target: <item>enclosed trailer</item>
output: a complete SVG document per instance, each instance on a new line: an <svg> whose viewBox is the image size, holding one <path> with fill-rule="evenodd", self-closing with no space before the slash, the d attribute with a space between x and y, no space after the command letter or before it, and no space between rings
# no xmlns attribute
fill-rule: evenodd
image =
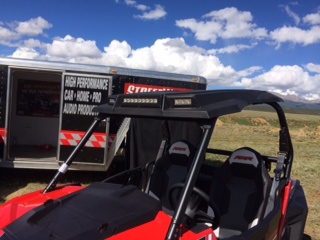
<svg viewBox="0 0 320 240"><path fill-rule="evenodd" d="M0 58L0 167L51 169L57 169L71 152L84 135L90 122L95 114L91 110L96 106L105 102L109 95L122 93L127 94L134 93L160 91L179 91L202 90L206 89L206 79L199 76L158 72L107 66L43 61L6 58ZM107 170L118 150L123 143L130 125L130 118L120 118L111 122L108 119L101 124L90 139L72 166L73 169L102 171Z"/></svg>

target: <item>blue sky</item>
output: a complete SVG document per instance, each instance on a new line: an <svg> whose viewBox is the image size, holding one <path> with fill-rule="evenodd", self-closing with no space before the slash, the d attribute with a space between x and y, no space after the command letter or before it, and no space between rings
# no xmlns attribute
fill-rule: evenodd
<svg viewBox="0 0 320 240"><path fill-rule="evenodd" d="M258 1L236 0L165 0L161 1L147 0L70 0L66 1L58 0L0 0L0 56L35 59L109 65L199 75L206 77L210 88L247 88L269 90L284 94L294 94L310 100L320 99L320 2L316 0L282 1L278 0Z"/></svg>

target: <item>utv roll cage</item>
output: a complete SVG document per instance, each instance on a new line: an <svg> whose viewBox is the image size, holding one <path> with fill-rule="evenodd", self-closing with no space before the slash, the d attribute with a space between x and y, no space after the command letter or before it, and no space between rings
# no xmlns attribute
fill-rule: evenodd
<svg viewBox="0 0 320 240"><path fill-rule="evenodd" d="M266 91L250 90L213 90L211 91L198 91L181 93L169 92L146 93L126 95L122 94L109 96L107 103L96 107L93 111L98 113L89 129L79 144L74 150L45 189L44 193L50 192L54 189L59 178L65 173L77 154L81 149L99 124L103 121L110 117L137 118L148 118L166 120L176 120L191 121L195 122L203 129L201 141L197 149L184 186L181 195L179 203L174 213L170 227L167 235L167 239L175 239L179 226L181 222L194 186L201 167L201 163L205 157L205 152L229 155L232 152L211 149L207 149L217 118L223 115L241 112L246 106L260 104L267 104L274 108L279 118L280 126L279 155L283 161L280 165L277 157L263 157L268 167L268 163L274 162L278 164L275 171L275 178L284 179L289 179L290 175L293 157L293 149L284 112L278 103L282 101L282 99Z"/></svg>

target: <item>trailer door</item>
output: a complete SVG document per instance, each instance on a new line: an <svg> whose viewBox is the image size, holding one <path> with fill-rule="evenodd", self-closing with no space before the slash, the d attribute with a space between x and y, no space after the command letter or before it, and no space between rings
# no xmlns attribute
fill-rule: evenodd
<svg viewBox="0 0 320 240"><path fill-rule="evenodd" d="M57 154L56 149L58 136L59 122L59 108L61 92L61 72L45 70L38 68L31 69L14 66L8 68L8 88L6 108L6 133L5 141L6 145L4 150L5 154L4 158L7 166L29 168L46 168L49 164L57 166L56 161Z"/></svg>
<svg viewBox="0 0 320 240"><path fill-rule="evenodd" d="M5 123L6 113L6 109L7 87L7 74L8 68L5 66L0 66L0 162L3 160L4 156L4 147L6 139L6 130Z"/></svg>
<svg viewBox="0 0 320 240"><path fill-rule="evenodd" d="M58 159L61 161L65 161L74 148L79 142L91 124L96 114L92 112L93 107L106 102L107 98L111 91L111 83L112 79L110 76L92 75L76 73L65 73L63 77L61 103L60 126L58 150ZM106 163L108 144L109 138L108 134L109 122L104 122L91 137L87 143L85 148L78 155L74 162L75 164L92 165L105 165Z"/></svg>

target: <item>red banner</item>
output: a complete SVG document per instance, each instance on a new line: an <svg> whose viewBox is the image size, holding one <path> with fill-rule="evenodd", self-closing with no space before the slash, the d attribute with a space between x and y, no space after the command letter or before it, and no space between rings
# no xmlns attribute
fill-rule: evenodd
<svg viewBox="0 0 320 240"><path fill-rule="evenodd" d="M145 92L151 92L166 91L185 92L191 91L191 89L180 88L164 86L159 86L151 85L139 84L125 83L124 90L124 94L140 93Z"/></svg>

